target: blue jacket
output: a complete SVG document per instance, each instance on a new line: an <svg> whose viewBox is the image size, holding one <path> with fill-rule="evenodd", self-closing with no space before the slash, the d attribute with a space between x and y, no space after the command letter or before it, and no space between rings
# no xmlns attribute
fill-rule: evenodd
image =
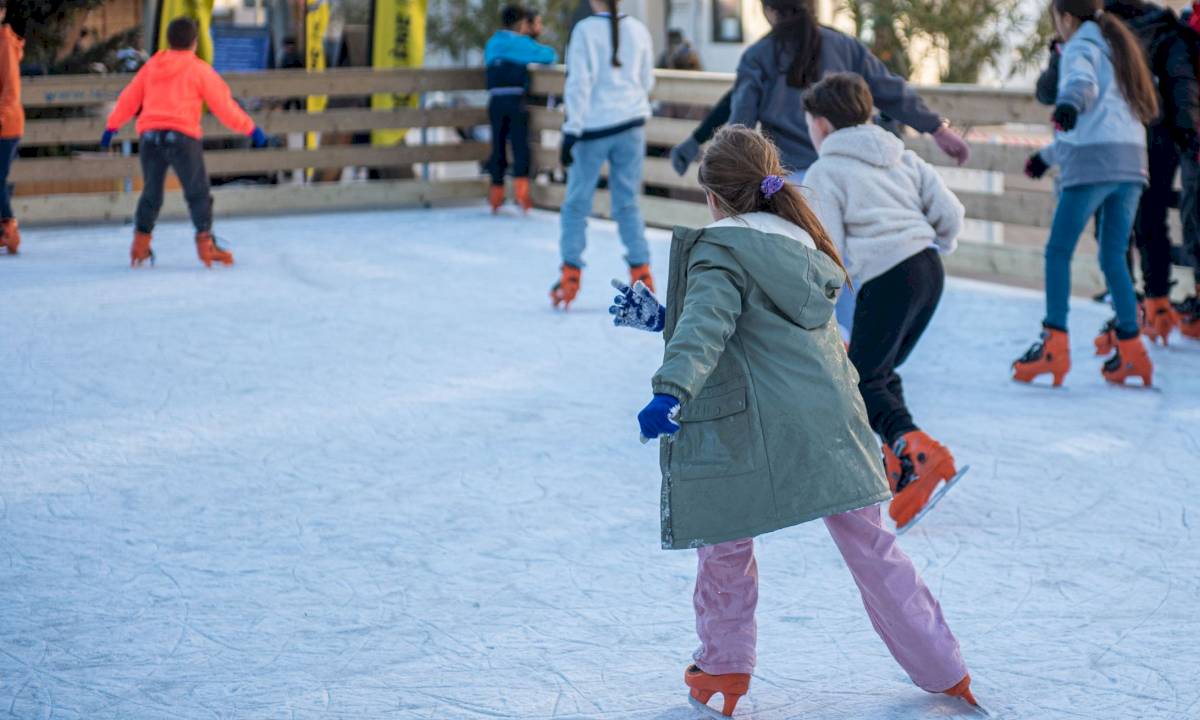
<svg viewBox="0 0 1200 720"><path fill-rule="evenodd" d="M1056 103L1072 105L1079 113L1076 125L1071 131L1058 133L1053 143L1039 152L1046 163L1060 166L1061 187L1108 182L1147 182L1146 130L1123 96L1114 73L1111 50L1096 22L1085 21L1062 49Z"/></svg>
<svg viewBox="0 0 1200 720"><path fill-rule="evenodd" d="M526 35L503 29L496 32L485 45L484 59L487 70L488 89L505 88L519 88L523 91L529 81L526 66L532 63L548 64L556 62L558 58L557 52L553 47L539 43Z"/></svg>

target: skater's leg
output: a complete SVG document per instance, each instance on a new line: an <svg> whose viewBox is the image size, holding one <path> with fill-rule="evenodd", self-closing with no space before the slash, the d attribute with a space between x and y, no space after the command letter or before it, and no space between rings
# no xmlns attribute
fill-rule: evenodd
<svg viewBox="0 0 1200 720"><path fill-rule="evenodd" d="M637 127L612 137L608 154L610 167L609 184L612 201L612 215L618 226L620 238L626 249L626 261L632 267L649 264L649 250L645 237L645 229L639 203L642 184L645 153L645 132L643 127Z"/></svg>
<svg viewBox="0 0 1200 720"><path fill-rule="evenodd" d="M712 675L732 673L752 673L756 662L756 627L755 612L758 595L758 577L752 537L699 548L696 585L693 597L697 631L701 644L694 654L695 663L703 671Z"/></svg>
<svg viewBox="0 0 1200 720"><path fill-rule="evenodd" d="M1104 197L1113 189L1113 183L1081 185L1063 189L1054 213L1048 241L1045 250L1045 274L1046 314L1043 323L1052 328L1066 332L1071 282L1071 262L1077 242L1088 221L1100 206Z"/></svg>
<svg viewBox="0 0 1200 720"><path fill-rule="evenodd" d="M503 185L507 164L506 143L509 131L509 116L506 106L509 98L497 96L490 98L488 108L491 132L492 153L489 159L488 167L493 185Z"/></svg>
<svg viewBox="0 0 1200 720"><path fill-rule="evenodd" d="M932 308L926 310L925 306L936 290L940 296L940 287L929 287L928 269L930 265L923 252L901 263L887 272L865 283L859 291L848 356L860 376L859 389L864 401L871 426L889 445L906 432L916 429L899 389L901 381L895 371L902 355L907 355L932 314Z"/></svg>
<svg viewBox="0 0 1200 720"><path fill-rule="evenodd" d="M945 273L941 258L935 249L927 249L907 262L909 285L913 294L912 301L912 317L898 350L895 364L898 368L903 365L913 350L934 316L944 289Z"/></svg>
<svg viewBox="0 0 1200 720"><path fill-rule="evenodd" d="M529 178L531 171L531 152L529 140L528 111L523 98L518 97L509 116L509 135L513 158L512 172L513 178Z"/></svg>
<svg viewBox="0 0 1200 720"><path fill-rule="evenodd" d="M1179 163L1179 154L1169 130L1160 125L1151 127L1148 132L1148 151L1149 185L1142 194L1133 226L1136 244L1141 256L1143 276L1143 289L1146 296L1151 298L1166 297L1170 288L1171 262L1170 251L1171 244L1167 221L1168 209L1173 193L1173 182ZM1102 252L1105 240L1101 237Z"/></svg>
<svg viewBox="0 0 1200 720"><path fill-rule="evenodd" d="M606 139L578 141L572 149L572 164L567 171L567 186L565 198L560 210L560 246L563 263L578 268L583 267L582 255L586 245L587 218L591 211L593 200L607 148Z"/></svg>
<svg viewBox="0 0 1200 720"><path fill-rule="evenodd" d="M1105 199L1102 226L1100 230L1100 250L1099 261L1110 292L1117 317L1117 331L1126 337L1134 337L1138 331L1137 300L1127 266L1124 260L1134 219L1142 189L1139 183L1122 183L1117 185Z"/></svg>
<svg viewBox="0 0 1200 720"><path fill-rule="evenodd" d="M166 174L170 164L166 150L163 144L163 132L151 131L142 135L139 147L139 158L143 179L143 188L135 211L135 229L142 233L151 233L161 210Z"/></svg>
<svg viewBox="0 0 1200 720"><path fill-rule="evenodd" d="M12 208L8 178L12 165L16 157L20 138L5 138L0 140L0 218L5 220L15 218Z"/></svg>
<svg viewBox="0 0 1200 720"><path fill-rule="evenodd" d="M1180 195L1179 211L1182 223L1184 256L1192 265L1195 284L1200 287L1200 161L1194 155L1186 154L1181 157L1181 173L1182 191Z"/></svg>
<svg viewBox="0 0 1200 720"><path fill-rule="evenodd" d="M176 133L168 133L170 164L180 181L192 221L198 233L212 231L212 202L209 179L204 162L202 143L198 140Z"/></svg>
<svg viewBox="0 0 1200 720"><path fill-rule="evenodd" d="M968 673L957 641L946 623L939 604L922 580L911 560L898 547L895 536L882 526L879 506L871 506L825 518L825 522L857 585L871 622L891 653L916 685L929 692L943 692L959 683Z"/></svg>

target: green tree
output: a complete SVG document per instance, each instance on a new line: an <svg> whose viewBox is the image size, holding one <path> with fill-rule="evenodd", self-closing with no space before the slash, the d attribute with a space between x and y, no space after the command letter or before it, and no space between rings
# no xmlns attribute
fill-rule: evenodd
<svg viewBox="0 0 1200 720"><path fill-rule="evenodd" d="M925 46L930 50L930 56L916 59L924 61L945 61L939 72L941 82L960 83L976 83L986 68L1017 72L1041 61L1051 31L1044 17L1028 14L1023 0L842 0L842 6L854 22L858 36L896 73L910 77L913 48Z"/></svg>
<svg viewBox="0 0 1200 720"><path fill-rule="evenodd" d="M511 4L513 0L431 0L429 7L427 38L432 47L445 51L455 60L463 62L471 51L482 51L486 42L499 27L500 11L506 5ZM557 47L560 53L564 51L578 0L545 0L541 2L519 3L540 10L543 16L545 31L539 41Z"/></svg>
<svg viewBox="0 0 1200 720"><path fill-rule="evenodd" d="M24 63L37 65L47 70L54 68L72 21L77 13L96 8L104 4L104 0L14 0L8 3L7 19L17 33L26 39Z"/></svg>

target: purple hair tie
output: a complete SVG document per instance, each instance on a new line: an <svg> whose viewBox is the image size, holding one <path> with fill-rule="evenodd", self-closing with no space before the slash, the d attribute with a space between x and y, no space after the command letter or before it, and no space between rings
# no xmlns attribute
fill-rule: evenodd
<svg viewBox="0 0 1200 720"><path fill-rule="evenodd" d="M760 191L766 199L769 199L783 188L785 184L785 180L783 176L779 175L768 175L760 182Z"/></svg>

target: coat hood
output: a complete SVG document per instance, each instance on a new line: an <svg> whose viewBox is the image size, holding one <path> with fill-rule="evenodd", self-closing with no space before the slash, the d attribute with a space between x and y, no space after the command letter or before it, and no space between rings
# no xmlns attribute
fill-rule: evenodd
<svg viewBox="0 0 1200 720"><path fill-rule="evenodd" d="M168 83L187 72L188 70L198 59L194 52L186 50L165 50L157 53L147 62L145 69L148 81L155 83Z"/></svg>
<svg viewBox="0 0 1200 720"><path fill-rule="evenodd" d="M838 130L826 137L818 152L821 157L832 156L848 157L878 167L893 167L899 163L906 148L901 140L881 127L871 124L864 124Z"/></svg>
<svg viewBox="0 0 1200 720"><path fill-rule="evenodd" d="M720 220L703 229L700 240L726 248L783 314L794 323L806 329L815 329L827 323L833 314L838 292L845 283L845 275L836 262L816 248L814 241L805 230L776 215L760 212Z"/></svg>

